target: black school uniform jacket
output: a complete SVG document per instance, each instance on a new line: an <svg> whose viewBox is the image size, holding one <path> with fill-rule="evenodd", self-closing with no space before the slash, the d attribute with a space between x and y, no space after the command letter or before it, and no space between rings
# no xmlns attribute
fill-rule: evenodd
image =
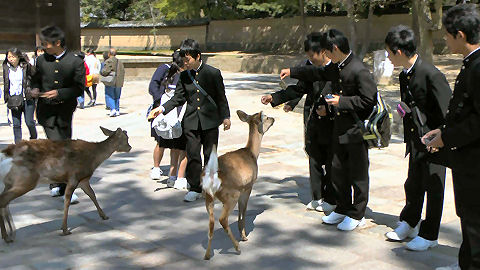
<svg viewBox="0 0 480 270"><path fill-rule="evenodd" d="M478 176L467 183L462 183L467 190L470 186L480 193L480 184L478 168L480 160L480 85L478 81L480 77L480 52L478 50L464 60L462 68L455 82L454 92L449 104L445 124L442 128L442 139L446 148L451 150L451 164L448 166L455 170L460 170L471 173Z"/></svg>
<svg viewBox="0 0 480 270"><path fill-rule="evenodd" d="M399 74L401 100L407 104L412 109L412 113L407 115L403 118L404 132L404 141L406 144L406 154L410 153L413 146L418 151L426 152L426 148L420 139L424 134L431 130L441 127L444 123L449 100L452 92L444 75L436 67L429 63L424 61L418 57L414 65L408 74L404 70ZM419 108L416 111L415 107Z"/></svg>
<svg viewBox="0 0 480 270"><path fill-rule="evenodd" d="M71 125L72 116L77 104L76 98L83 93L85 86L85 70L84 61L78 55L67 50L63 56L58 59L51 55L45 53L37 58L36 69L36 73L32 80L32 88L37 88L42 92L46 92L54 89L58 90L58 96L53 99L39 98L37 109L37 116L39 123L43 126L53 127L55 125L65 127Z"/></svg>
<svg viewBox="0 0 480 270"><path fill-rule="evenodd" d="M308 81L332 81L333 93L341 95L335 116L333 136L335 140L340 144L359 143L363 141L363 137L361 129L352 113L356 113L359 118L363 120L369 116L375 106L377 97L377 88L372 75L359 58L352 54L340 65L331 63L325 67L297 67L291 68L291 77Z"/></svg>
<svg viewBox="0 0 480 270"><path fill-rule="evenodd" d="M201 129L203 130L216 128L222 123L224 119L230 118L230 113L227 99L225 93L225 88L223 82L223 78L219 70L209 65L202 63L198 70L188 70L184 71L180 74L180 78L177 84L174 96L163 105L166 114L176 107L183 105L186 101L187 105L182 123L184 129L195 130ZM201 93L193 83L187 72L190 72L192 76L197 82L208 94L216 104L217 107L210 102L208 98Z"/></svg>

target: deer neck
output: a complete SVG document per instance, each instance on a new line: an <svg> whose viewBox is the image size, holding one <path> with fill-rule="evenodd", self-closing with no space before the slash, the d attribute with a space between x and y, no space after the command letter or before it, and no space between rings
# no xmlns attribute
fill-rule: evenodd
<svg viewBox="0 0 480 270"><path fill-rule="evenodd" d="M251 125L250 124L249 131L249 135L247 143L246 148L250 150L257 160L259 155L261 142L263 136L258 130L257 126Z"/></svg>
<svg viewBox="0 0 480 270"><path fill-rule="evenodd" d="M111 136L101 142L98 142L96 148L99 151L95 151L95 156L93 157L98 165L100 164L111 156L117 147L117 143L113 136Z"/></svg>

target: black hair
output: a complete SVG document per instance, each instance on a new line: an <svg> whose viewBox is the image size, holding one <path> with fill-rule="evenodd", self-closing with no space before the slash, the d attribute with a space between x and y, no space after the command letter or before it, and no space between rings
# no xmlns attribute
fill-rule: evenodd
<svg viewBox="0 0 480 270"><path fill-rule="evenodd" d="M326 50L333 51L333 48L335 44L341 52L347 55L350 51L349 43L347 37L340 31L336 29L330 29L325 32L325 38L322 38L322 47L326 49Z"/></svg>
<svg viewBox="0 0 480 270"><path fill-rule="evenodd" d="M480 18L478 13L474 4L461 4L451 8L447 11L443 17L442 22L447 32L455 38L458 32L461 31L466 35L466 41L470 44L478 44L480 41Z"/></svg>
<svg viewBox="0 0 480 270"><path fill-rule="evenodd" d="M201 55L200 47L198 42L192 39L186 39L181 43L180 47L180 51L179 52L181 57L186 57L184 56L188 55L192 57L196 59L199 54Z"/></svg>
<svg viewBox="0 0 480 270"><path fill-rule="evenodd" d="M322 38L324 38L324 33L320 32L313 32L309 34L308 34L306 39L304 42L304 48L305 52L311 51L315 53L319 53L324 49L322 46Z"/></svg>
<svg viewBox="0 0 480 270"><path fill-rule="evenodd" d="M395 55L398 49L409 58L416 54L416 45L415 36L413 30L407 26L403 25L399 25L391 28L387 34L385 41L386 45Z"/></svg>
<svg viewBox="0 0 480 270"><path fill-rule="evenodd" d="M94 54L92 55L96 56L95 51L91 48L89 48L85 51L89 54Z"/></svg>
<svg viewBox="0 0 480 270"><path fill-rule="evenodd" d="M170 65L170 67L166 77L165 76L165 80L162 82L165 86L166 88L166 84L169 84L173 82L173 76L183 67L184 63L179 51L175 51L172 55L172 62Z"/></svg>
<svg viewBox="0 0 480 270"><path fill-rule="evenodd" d="M38 52L37 54L38 50L40 50L45 51L45 47L44 47L40 45L41 46L36 46L34 53L34 56L37 57L38 57Z"/></svg>
<svg viewBox="0 0 480 270"><path fill-rule="evenodd" d="M7 49L7 51L5 53L5 59L3 63L3 65L7 65L8 63L8 54L9 52L14 55L19 59L19 65L24 62L27 62L28 64L28 59L26 55L21 52L18 48L14 47Z"/></svg>
<svg viewBox="0 0 480 270"><path fill-rule="evenodd" d="M109 52L108 51L104 51L102 55L104 60L104 61L108 59L109 57Z"/></svg>
<svg viewBox="0 0 480 270"><path fill-rule="evenodd" d="M40 40L49 42L50 43L54 43L59 40L60 42L61 47L65 47L65 35L63 31L57 26L48 26L41 29L40 34Z"/></svg>

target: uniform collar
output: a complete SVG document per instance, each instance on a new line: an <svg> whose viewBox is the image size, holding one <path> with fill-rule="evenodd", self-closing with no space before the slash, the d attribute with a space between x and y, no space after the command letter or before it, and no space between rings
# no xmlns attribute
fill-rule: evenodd
<svg viewBox="0 0 480 270"><path fill-rule="evenodd" d="M480 56L480 47L478 48L473 51L468 55L465 57L463 61L464 65L466 65L470 62L474 60Z"/></svg>
<svg viewBox="0 0 480 270"><path fill-rule="evenodd" d="M352 57L353 56L352 51L350 51L346 58L338 64L338 66L341 70L342 69L351 61Z"/></svg>
<svg viewBox="0 0 480 270"><path fill-rule="evenodd" d="M199 67L196 69L194 69L195 73L198 73L203 67L203 62L201 59Z"/></svg>
<svg viewBox="0 0 480 270"><path fill-rule="evenodd" d="M403 71L405 74L409 74L413 73L414 70L417 64L418 62L419 64L419 56L417 53L415 61L411 67L407 69L404 68Z"/></svg>
<svg viewBox="0 0 480 270"><path fill-rule="evenodd" d="M66 51L65 49L61 54L57 56L58 55L54 55L54 56L57 60L61 58L65 55Z"/></svg>

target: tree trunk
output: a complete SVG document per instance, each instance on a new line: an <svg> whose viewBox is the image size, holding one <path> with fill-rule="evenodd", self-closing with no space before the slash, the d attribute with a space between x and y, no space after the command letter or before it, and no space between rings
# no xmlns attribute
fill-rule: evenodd
<svg viewBox="0 0 480 270"><path fill-rule="evenodd" d="M368 50L371 42L369 29L371 29L371 28L373 13L375 5L375 1L371 1L368 7L368 13L366 21L366 25L361 48L357 51L357 56L362 60Z"/></svg>
<svg viewBox="0 0 480 270"><path fill-rule="evenodd" d="M412 8L413 22L414 30L417 36L419 42L418 51L422 58L426 60L431 63L433 62L433 53L434 49L433 36L434 32L441 29L442 7L442 0L435 0L434 4L436 13L435 11L434 15L430 10L430 0L414 0Z"/></svg>
<svg viewBox="0 0 480 270"><path fill-rule="evenodd" d="M350 35L350 41L349 39L350 49L354 52L358 51L357 50L357 39L356 30L355 23L356 25L355 16L355 9L354 5L353 0L346 0L345 5L346 3L347 8L348 26L349 31Z"/></svg>
<svg viewBox="0 0 480 270"><path fill-rule="evenodd" d="M149 3L150 13L152 18L153 30L153 46L152 50L155 50L157 46L156 41L156 18L153 12L153 8L151 3Z"/></svg>

